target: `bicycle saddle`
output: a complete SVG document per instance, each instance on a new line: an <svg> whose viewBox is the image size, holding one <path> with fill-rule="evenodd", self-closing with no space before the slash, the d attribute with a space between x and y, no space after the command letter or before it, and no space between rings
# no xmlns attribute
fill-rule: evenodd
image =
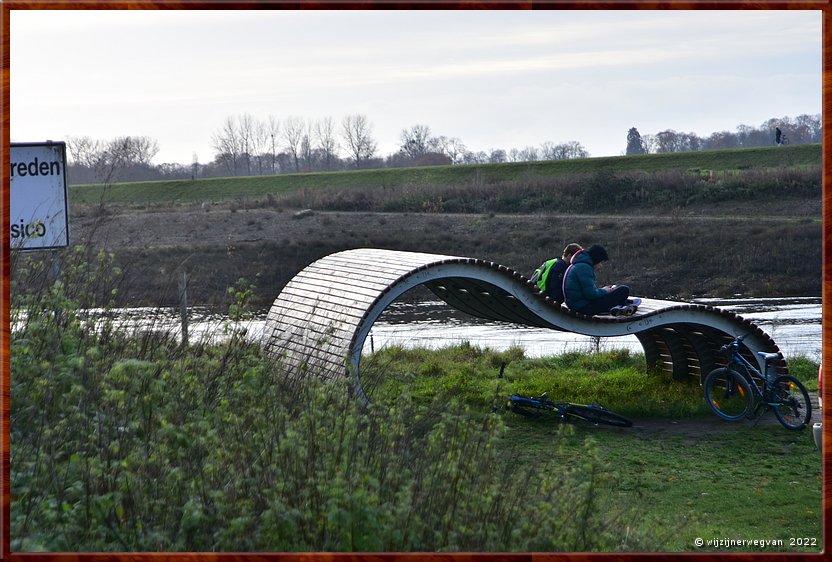
<svg viewBox="0 0 832 562"><path fill-rule="evenodd" d="M779 359L780 355L776 353L769 353L761 351L758 351L757 354L766 361L771 361L777 359Z"/></svg>

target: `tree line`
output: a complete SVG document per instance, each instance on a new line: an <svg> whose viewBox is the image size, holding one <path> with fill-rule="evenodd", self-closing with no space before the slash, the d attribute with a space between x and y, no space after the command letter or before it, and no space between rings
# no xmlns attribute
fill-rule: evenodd
<svg viewBox="0 0 832 562"><path fill-rule="evenodd" d="M635 126L627 132L626 155L641 154L651 154L741 148L763 147L785 142L776 140L776 131L778 127L789 143L798 144L821 143L822 123L820 114L812 115L803 114L793 119L786 117L769 119L757 128L746 125L738 125L735 131L723 131L715 132L706 137L700 137L693 133L683 133L670 129L654 134L641 136Z"/></svg>
<svg viewBox="0 0 832 562"><path fill-rule="evenodd" d="M591 155L579 141L557 142L547 141L538 146L471 151L460 138L433 134L428 125L418 124L400 130L396 153L380 155L371 123L365 114L350 114L337 121L331 117L312 119L293 116L282 119L272 116L262 121L248 114L227 117L212 135L211 142L214 153L211 162L201 163L195 154L191 164L170 163L152 164L159 151L158 141L145 136L123 136L108 140L95 140L89 137L69 137L66 142L69 155L68 178L72 184L264 175L358 169L445 165L459 165L587 158ZM767 146L775 145L774 136L777 127L792 144L821 143L821 115L804 115L793 118L787 117L768 119L758 127L740 125L733 131L719 131L705 137L670 129L642 136L634 126L627 133L624 155L645 154Z"/></svg>

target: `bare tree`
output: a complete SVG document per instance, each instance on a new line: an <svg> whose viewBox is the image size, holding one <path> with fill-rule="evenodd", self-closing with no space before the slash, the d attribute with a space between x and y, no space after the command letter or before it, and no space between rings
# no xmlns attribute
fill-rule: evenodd
<svg viewBox="0 0 832 562"><path fill-rule="evenodd" d="M127 137L129 150L129 159L131 163L150 166L153 159L158 154L159 150L158 142L150 137L144 136L136 136L132 137Z"/></svg>
<svg viewBox="0 0 832 562"><path fill-rule="evenodd" d="M294 162L295 172L300 172L300 167L301 145L305 130L305 126L304 119L299 117L291 116L284 121L282 129L282 137L284 141L284 147L292 157Z"/></svg>
<svg viewBox="0 0 832 562"><path fill-rule="evenodd" d="M267 124L256 119L253 125L253 134L251 140L251 155L256 162L257 170L257 175L264 175L264 164L267 157L267 152L269 145L269 130Z"/></svg>
<svg viewBox="0 0 832 562"><path fill-rule="evenodd" d="M540 159L543 160L556 160L555 149L556 145L551 141L546 141L542 143L539 151Z"/></svg>
<svg viewBox="0 0 832 562"><path fill-rule="evenodd" d="M360 168L362 161L366 161L373 157L377 148L376 142L371 137L372 128L366 116L361 114L348 115L344 117L342 123L342 131L346 145L355 164L356 168Z"/></svg>
<svg viewBox="0 0 832 562"><path fill-rule="evenodd" d="M400 150L414 161L429 152L429 146L431 139L431 133L428 126L417 124L407 129L403 129L400 134L400 142L401 140Z"/></svg>
<svg viewBox="0 0 832 562"><path fill-rule="evenodd" d="M467 147L459 138L455 137L445 138L447 137L440 137L441 141L441 146L440 150L451 159L452 164L457 164L461 163L463 156L467 151Z"/></svg>
<svg viewBox="0 0 832 562"><path fill-rule="evenodd" d="M212 144L217 153L216 160L227 168L231 175L236 176L238 173L238 168L241 152L241 145L239 132L235 122L234 117L227 117L220 130L216 131L212 136Z"/></svg>
<svg viewBox="0 0 832 562"><path fill-rule="evenodd" d="M335 135L335 126L334 121L330 116L317 121L315 128L315 135L319 149L320 147L324 161L326 170L330 171L332 168L333 159L337 157L338 144Z"/></svg>
<svg viewBox="0 0 832 562"><path fill-rule="evenodd" d="M100 141L94 140L88 136L75 137L69 136L66 142L70 160L74 163L93 169L100 158L103 150Z"/></svg>
<svg viewBox="0 0 832 562"><path fill-rule="evenodd" d="M537 161L539 158L539 156L536 148L532 146L526 146L520 153L520 160L528 162L533 161Z"/></svg>
<svg viewBox="0 0 832 562"><path fill-rule="evenodd" d="M268 119L267 131L271 144L271 173L276 174L276 139L279 139L280 135L280 123L278 119L271 114Z"/></svg>
<svg viewBox="0 0 832 562"><path fill-rule="evenodd" d="M305 120L300 144L301 152L304 162L306 172L313 170L314 162L313 129L313 125L311 121L306 121Z"/></svg>
<svg viewBox="0 0 832 562"><path fill-rule="evenodd" d="M241 157L246 168L246 175L251 175L251 163L253 148L253 141L255 134L255 122L253 118L250 114L241 114L238 119L238 125L241 147Z"/></svg>

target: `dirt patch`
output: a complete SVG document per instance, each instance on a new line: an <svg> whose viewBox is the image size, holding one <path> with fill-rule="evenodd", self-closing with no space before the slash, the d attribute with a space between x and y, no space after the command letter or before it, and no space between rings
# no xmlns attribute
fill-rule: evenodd
<svg viewBox="0 0 832 562"><path fill-rule="evenodd" d="M773 412L769 411L762 415L759 419L736 422L729 422L721 419L714 415L679 420L655 418L635 419L632 428L618 429L618 431L635 431L640 437L653 439L665 435L679 435L691 438L692 442L702 438L733 432L737 427L758 425L764 427L778 427L785 431L789 431L782 427ZM813 407L811 423L803 432L807 433L809 439L812 439L811 428L814 423L822 422L822 412L817 409L817 394L809 392Z"/></svg>

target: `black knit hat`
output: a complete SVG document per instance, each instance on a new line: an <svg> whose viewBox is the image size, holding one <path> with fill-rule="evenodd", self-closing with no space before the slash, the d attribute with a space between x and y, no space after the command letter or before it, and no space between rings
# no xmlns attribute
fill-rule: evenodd
<svg viewBox="0 0 832 562"><path fill-rule="evenodd" d="M593 262L596 265L600 263L609 259L608 254L604 247L597 245L592 245L587 251Z"/></svg>

